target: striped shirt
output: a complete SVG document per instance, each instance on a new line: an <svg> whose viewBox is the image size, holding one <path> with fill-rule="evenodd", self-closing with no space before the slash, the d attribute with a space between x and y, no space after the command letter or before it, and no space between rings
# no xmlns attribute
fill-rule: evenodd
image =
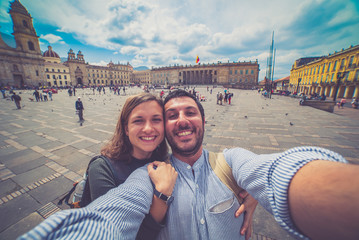
<svg viewBox="0 0 359 240"><path fill-rule="evenodd" d="M221 181L212 170L208 160L208 150L203 150L202 154L192 167L172 156L171 161L178 174L176 184L173 193L174 199L167 212L166 225L159 234L158 239L245 239L240 233L243 217L235 218L234 214L240 205L234 195ZM107 193L83 209L67 210L55 213L32 230L18 239L134 239L144 217L149 211L153 195L153 188L146 167L141 167L131 174L125 183ZM306 238L295 229L288 210L287 191L291 179L300 168L311 161L319 159L346 163L345 159L338 154L325 149L313 147L297 147L282 153L263 155L258 155L241 148L236 148L224 150L225 159L232 168L234 177L240 186L247 190L268 211L273 214L280 226L298 238Z"/></svg>

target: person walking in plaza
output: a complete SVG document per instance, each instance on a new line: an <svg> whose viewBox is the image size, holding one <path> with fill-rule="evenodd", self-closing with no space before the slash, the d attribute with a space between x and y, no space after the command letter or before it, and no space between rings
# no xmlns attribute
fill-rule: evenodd
<svg viewBox="0 0 359 240"><path fill-rule="evenodd" d="M39 101L40 97L40 95L38 91L37 90L36 88L34 92L33 91L33 95L34 95L37 102Z"/></svg>
<svg viewBox="0 0 359 240"><path fill-rule="evenodd" d="M13 95L11 96L11 100L15 102L17 109L21 109L20 100L21 102L21 98L18 94L17 96L16 94L13 90Z"/></svg>
<svg viewBox="0 0 359 240"><path fill-rule="evenodd" d="M233 96L233 93L228 92L228 104L230 105L231 104L231 100Z"/></svg>
<svg viewBox="0 0 359 240"><path fill-rule="evenodd" d="M44 101L48 101L48 94L45 92L43 92L43 97ZM50 91L51 91L51 90L50 89Z"/></svg>
<svg viewBox="0 0 359 240"><path fill-rule="evenodd" d="M79 121L84 121L83 115L83 111L84 109L83 104L80 97L77 98L79 99L75 102L75 106L78 113L79 119Z"/></svg>
<svg viewBox="0 0 359 240"><path fill-rule="evenodd" d="M73 90L73 95L76 96L76 89L74 85Z"/></svg>
<svg viewBox="0 0 359 240"><path fill-rule="evenodd" d="M53 101L52 94L52 90L50 89L48 93L48 95L51 101Z"/></svg>
<svg viewBox="0 0 359 240"><path fill-rule="evenodd" d="M4 100L6 97L6 93L5 95L6 91L4 88L1 88L1 92Z"/></svg>

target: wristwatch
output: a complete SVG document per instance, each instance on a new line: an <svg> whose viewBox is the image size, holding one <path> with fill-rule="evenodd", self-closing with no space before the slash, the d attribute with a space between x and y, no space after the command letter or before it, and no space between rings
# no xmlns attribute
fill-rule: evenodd
<svg viewBox="0 0 359 240"><path fill-rule="evenodd" d="M172 202L174 199L174 197L172 196L168 196L156 190L156 188L154 188L154 192L155 196L156 196L162 200L166 202L165 203L169 206Z"/></svg>

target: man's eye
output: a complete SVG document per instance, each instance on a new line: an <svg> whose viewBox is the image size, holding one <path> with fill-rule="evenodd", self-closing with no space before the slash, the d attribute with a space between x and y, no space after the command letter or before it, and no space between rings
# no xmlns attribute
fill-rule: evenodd
<svg viewBox="0 0 359 240"><path fill-rule="evenodd" d="M176 114L171 114L166 116L168 117L166 118L171 119L175 119L176 118Z"/></svg>

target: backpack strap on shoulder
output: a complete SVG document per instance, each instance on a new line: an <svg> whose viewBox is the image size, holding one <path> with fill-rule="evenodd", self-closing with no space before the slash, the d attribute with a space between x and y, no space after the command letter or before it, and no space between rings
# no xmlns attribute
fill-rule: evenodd
<svg viewBox="0 0 359 240"><path fill-rule="evenodd" d="M226 161L223 153L221 152L219 153L209 152L209 162L213 170L219 179L234 193L239 203L243 203L243 199L239 196L239 194L243 189L239 187L235 180L233 176L231 167L230 167Z"/></svg>

